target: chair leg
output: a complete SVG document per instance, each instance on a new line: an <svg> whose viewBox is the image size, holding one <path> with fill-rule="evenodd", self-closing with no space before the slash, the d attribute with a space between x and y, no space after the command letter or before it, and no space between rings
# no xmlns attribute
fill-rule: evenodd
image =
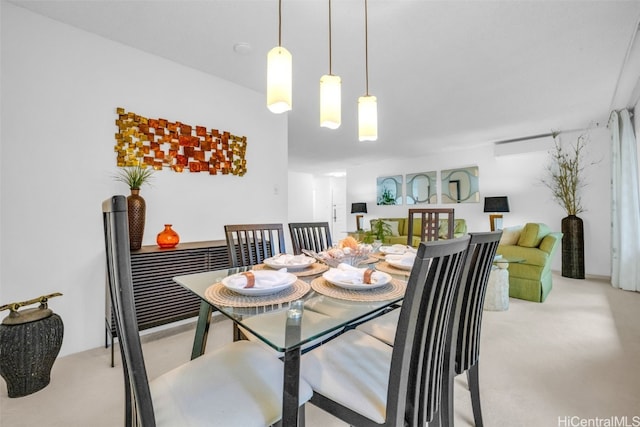
<svg viewBox="0 0 640 427"><path fill-rule="evenodd" d="M479 383L479 362L469 368L468 372L469 386L471 397L473 414L476 427L483 427L483 422L482 418L480 398Z"/></svg>
<svg viewBox="0 0 640 427"><path fill-rule="evenodd" d="M441 425L444 427L453 427L454 423L454 388L455 370L451 368L451 363L455 363L447 356L443 370L443 374L446 378L443 378L440 409L439 412L441 420Z"/></svg>

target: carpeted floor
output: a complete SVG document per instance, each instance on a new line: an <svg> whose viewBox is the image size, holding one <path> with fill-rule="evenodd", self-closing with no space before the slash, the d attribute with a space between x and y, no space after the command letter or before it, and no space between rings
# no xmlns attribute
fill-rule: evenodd
<svg viewBox="0 0 640 427"><path fill-rule="evenodd" d="M480 374L484 423L490 427L542 426L619 425L640 426L640 293L615 290L603 279L571 280L554 274L554 288L544 304L511 299L509 310L502 312L484 312ZM123 391L121 367L116 351L116 368L110 368L110 349L97 348L58 359L53 367L51 384L41 391L22 398L8 399L5 382L0 380L0 425L15 427L26 426L71 427L76 426L111 427L123 425ZM149 377L154 377L189 359L193 335L192 324L146 336L144 347ZM474 420L463 374L456 379L456 426L472 426ZM307 405L307 425L327 427L346 425L311 405ZM231 340L231 326L226 319L213 325L207 348L213 348Z"/></svg>

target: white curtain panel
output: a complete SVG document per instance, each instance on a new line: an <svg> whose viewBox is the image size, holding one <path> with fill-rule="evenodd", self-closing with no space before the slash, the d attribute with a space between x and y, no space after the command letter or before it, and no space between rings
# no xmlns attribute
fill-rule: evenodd
<svg viewBox="0 0 640 427"><path fill-rule="evenodd" d="M640 269L639 265L640 255L640 198L637 153L637 144L629 112L625 110L611 112L609 127L612 136L611 169L612 176L611 203L611 213L612 217L611 226L611 263L612 267L611 282L614 287L626 290L640 291Z"/></svg>

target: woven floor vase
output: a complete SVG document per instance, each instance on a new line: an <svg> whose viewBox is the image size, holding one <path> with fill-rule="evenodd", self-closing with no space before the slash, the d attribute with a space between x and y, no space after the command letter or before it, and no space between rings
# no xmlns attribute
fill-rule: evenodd
<svg viewBox="0 0 640 427"><path fill-rule="evenodd" d="M570 278L581 279L585 279L584 254L584 241L583 220L575 215L570 215L562 219L561 226L561 230L563 234L562 241L562 276Z"/></svg>
<svg viewBox="0 0 640 427"><path fill-rule="evenodd" d="M0 325L0 374L6 381L9 398L22 397L36 392L49 385L51 369L62 345L64 330L63 322L59 315L52 313L50 309L30 309L25 311L40 312L46 317L24 323Z"/></svg>
<svg viewBox="0 0 640 427"><path fill-rule="evenodd" d="M131 189L131 194L127 198L129 229L130 250L137 250L141 248L145 226L146 206L145 200L139 195L139 189Z"/></svg>

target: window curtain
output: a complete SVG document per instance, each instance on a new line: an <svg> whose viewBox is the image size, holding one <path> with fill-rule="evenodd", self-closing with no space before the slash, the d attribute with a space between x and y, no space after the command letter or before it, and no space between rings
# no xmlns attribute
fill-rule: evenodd
<svg viewBox="0 0 640 427"><path fill-rule="evenodd" d="M637 144L629 111L625 110L611 112L609 123L612 138L611 155L611 171L612 175L611 184L611 268L611 283L613 287L627 290L640 291L640 269L638 261L640 257L640 198L637 153Z"/></svg>

